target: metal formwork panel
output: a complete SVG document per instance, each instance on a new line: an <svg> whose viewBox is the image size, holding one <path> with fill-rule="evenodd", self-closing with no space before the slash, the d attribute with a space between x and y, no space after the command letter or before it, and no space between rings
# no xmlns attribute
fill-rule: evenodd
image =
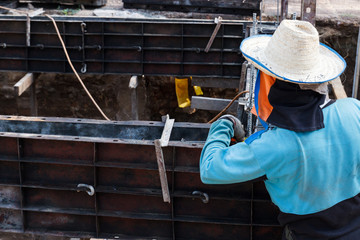
<svg viewBox="0 0 360 240"><path fill-rule="evenodd" d="M106 4L107 2L107 0L19 0L20 3L40 3L53 4L57 4L74 5L81 4L85 5L94 6L102 6Z"/></svg>
<svg viewBox="0 0 360 240"><path fill-rule="evenodd" d="M245 35L245 26L251 22L241 21L229 21L223 20L222 26L218 32L208 53L203 52L216 26L212 20L170 20L136 19L102 18L54 17L60 32L74 65L78 72L100 74L108 73L116 74L150 75L173 76L191 76L240 78L241 66L244 60L239 51L240 44ZM0 21L0 71L50 72L63 73L71 73L70 68L53 25L47 17L36 17L31 19L30 30L26 26L26 17L15 17L1 16ZM27 31L30 38L30 45L27 46Z"/></svg>
<svg viewBox="0 0 360 240"><path fill-rule="evenodd" d="M53 118L39 118L0 116L0 215L0 231L48 235L47 234L84 238L88 237L134 239L233 239L265 240L281 239L282 230L277 221L278 210L271 202L262 182L225 185L204 185L200 180L198 167L201 150L209 129L209 124L175 123L168 147L163 148L167 177L171 198L171 204L163 202L155 151L154 140L160 138L164 125L160 122L111 122L96 120ZM94 188L94 194L90 195L79 184L86 184ZM207 194L209 201L204 201Z"/></svg>
<svg viewBox="0 0 360 240"><path fill-rule="evenodd" d="M239 15L252 16L253 12L254 13L260 14L260 6L261 0L250 0L246 1L230 0L211 0L213 1L205 0L145 0L123 0L124 6L126 8L130 8L151 9L167 11L193 12L202 13L214 13L218 14L222 13L227 14L235 14Z"/></svg>

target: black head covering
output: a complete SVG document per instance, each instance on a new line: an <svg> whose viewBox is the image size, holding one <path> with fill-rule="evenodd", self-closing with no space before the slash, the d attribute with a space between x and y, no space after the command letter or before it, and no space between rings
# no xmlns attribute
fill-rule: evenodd
<svg viewBox="0 0 360 240"><path fill-rule="evenodd" d="M324 103L326 96L311 90L302 90L298 84L287 82L281 80L277 80L272 86L268 95L269 103L273 106L273 110L267 120L267 122L276 126L287 129L300 132L317 130L324 127L322 110L320 106Z"/></svg>

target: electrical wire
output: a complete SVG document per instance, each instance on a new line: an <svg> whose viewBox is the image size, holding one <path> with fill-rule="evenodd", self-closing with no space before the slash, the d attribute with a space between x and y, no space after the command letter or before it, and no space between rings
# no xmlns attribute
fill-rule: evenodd
<svg viewBox="0 0 360 240"><path fill-rule="evenodd" d="M212 119L207 123L212 123L216 121L231 105L235 102L235 100L239 98L242 94L250 92L246 90L244 91L243 91L237 94L225 108Z"/></svg>
<svg viewBox="0 0 360 240"><path fill-rule="evenodd" d="M80 77L77 72L73 65L71 60L66 49L66 47L59 31L55 21L50 15L46 14L43 14L51 20L54 26L58 36L63 48L65 54L68 62L71 68L74 73L85 91L93 103L102 115L106 120L110 121L110 120L101 109L96 102L90 93Z"/></svg>

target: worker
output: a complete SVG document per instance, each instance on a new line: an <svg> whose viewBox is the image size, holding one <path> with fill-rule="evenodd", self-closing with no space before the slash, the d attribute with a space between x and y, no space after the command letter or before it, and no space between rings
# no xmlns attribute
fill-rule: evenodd
<svg viewBox="0 0 360 240"><path fill-rule="evenodd" d="M279 222L284 228L282 239L311 240L317 239L356 240L360 238L360 101L350 98L331 100L328 96L328 82L339 77L346 67L344 59L328 46L319 43L319 35L315 27L306 21L283 20L273 35L256 35L243 40L240 48L245 58L259 70L255 86L254 103L255 107L253 111L264 126L264 130L256 132L244 141L230 146L230 140L233 136L240 141L244 139L245 133L239 120L231 115L225 115L212 124L200 158L200 173L202 182L206 184L226 184L257 180L263 180L273 203L278 206L280 213L278 217Z"/></svg>

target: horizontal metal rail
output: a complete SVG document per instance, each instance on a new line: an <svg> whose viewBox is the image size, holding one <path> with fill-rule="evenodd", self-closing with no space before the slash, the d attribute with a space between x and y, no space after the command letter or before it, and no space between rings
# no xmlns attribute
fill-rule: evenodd
<svg viewBox="0 0 360 240"><path fill-rule="evenodd" d="M221 1L215 1L217 0L210 1L206 0L188 1L164 0L123 0L125 8L135 8L156 10L171 11L189 12L206 13L214 13L218 14L222 13L227 14L235 14L239 15L252 16L253 12L254 13L260 14L260 0L242 1L233 0Z"/></svg>

